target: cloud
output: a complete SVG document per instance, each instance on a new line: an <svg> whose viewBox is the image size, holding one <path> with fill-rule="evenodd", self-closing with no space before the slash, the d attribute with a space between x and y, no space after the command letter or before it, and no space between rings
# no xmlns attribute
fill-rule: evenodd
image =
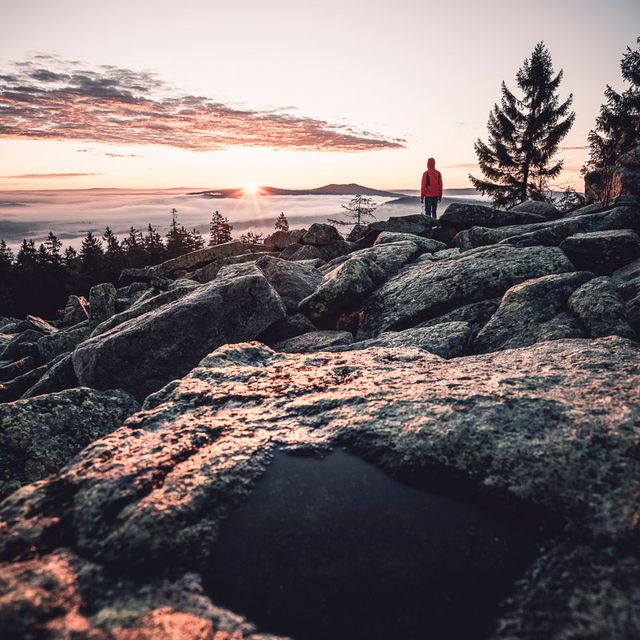
<svg viewBox="0 0 640 640"><path fill-rule="evenodd" d="M99 173L37 173L33 174L22 174L6 176L0 176L0 178L7 179L53 179L77 177L103 175Z"/></svg>
<svg viewBox="0 0 640 640"><path fill-rule="evenodd" d="M478 168L478 164L476 163L462 163L460 164L456 164L446 165L442 168L451 169L474 169Z"/></svg>
<svg viewBox="0 0 640 640"><path fill-rule="evenodd" d="M139 158L143 157L142 155L138 154L123 154L108 152L107 152L103 154L107 157L118 158Z"/></svg>
<svg viewBox="0 0 640 640"><path fill-rule="evenodd" d="M0 76L0 137L65 140L79 140L124 145L163 145L196 151L218 150L236 146L315 151L363 151L381 149L404 148L406 140L399 138L391 138L318 119L296 115L282 110L265 111L235 108L207 97L183 94L149 72L131 70L108 65L89 70L81 63L46 55L38 55L31 61L14 62Z"/></svg>
<svg viewBox="0 0 640 640"><path fill-rule="evenodd" d="M584 145L586 146L568 146L560 147L560 150L586 150L590 148L588 145Z"/></svg>

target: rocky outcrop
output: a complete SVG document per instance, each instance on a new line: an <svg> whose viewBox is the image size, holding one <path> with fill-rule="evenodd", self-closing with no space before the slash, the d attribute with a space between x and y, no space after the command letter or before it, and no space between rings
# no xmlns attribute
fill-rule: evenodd
<svg viewBox="0 0 640 640"><path fill-rule="evenodd" d="M37 346L40 354L45 362L49 362L61 354L72 351L79 343L88 338L91 332L90 322L87 320L53 334L45 335L37 339Z"/></svg>
<svg viewBox="0 0 640 640"><path fill-rule="evenodd" d="M11 402L19 398L30 388L38 382L48 369L45 364L29 370L6 382L0 383L0 403L4 403Z"/></svg>
<svg viewBox="0 0 640 640"><path fill-rule="evenodd" d="M46 371L25 391L19 397L23 399L34 397L40 395L52 393L79 386L79 383L73 367L71 352L60 356L47 364Z"/></svg>
<svg viewBox="0 0 640 640"><path fill-rule="evenodd" d="M377 337L347 345L327 348L326 351L333 352L340 352L350 350L360 350L375 347L384 347L388 348L409 347L419 348L444 358L451 358L464 355L468 349L472 334L472 326L466 322L442 322L432 326L411 328L400 331L383 332Z"/></svg>
<svg viewBox="0 0 640 640"><path fill-rule="evenodd" d="M264 246L267 251L281 251L291 244L300 243L303 237L307 233L307 229L297 229L288 231L278 230L264 239Z"/></svg>
<svg viewBox="0 0 640 640"><path fill-rule="evenodd" d="M313 320L321 320L335 317L341 312L355 308L366 295L395 273L404 265L420 253L422 249L416 244L408 240L396 243L383 244L354 252L341 264L327 273L316 291L300 302L299 309Z"/></svg>
<svg viewBox="0 0 640 640"><path fill-rule="evenodd" d="M193 272L190 276L194 280L200 283L207 283L211 281L217 276L219 272L227 266L231 266L235 264L239 264L252 263L265 256L273 256L278 255L277 252L272 253L256 250L256 247L252 247L252 251L238 255L219 259L211 262L205 266Z"/></svg>
<svg viewBox="0 0 640 640"><path fill-rule="evenodd" d="M612 279L615 283L618 290L625 299L632 297L640 292L640 260L636 260L615 271L612 275Z"/></svg>
<svg viewBox="0 0 640 640"><path fill-rule="evenodd" d="M616 335L633 339L638 338L629 324L624 301L616 289L612 280L607 277L598 277L587 282L575 290L568 299L568 308L580 321L587 328L588 334L592 337L602 337L612 335Z"/></svg>
<svg viewBox="0 0 640 640"><path fill-rule="evenodd" d="M549 274L573 271L573 267L562 251L551 247L538 247L522 248L502 246L484 249L478 252L467 252L456 259L410 266L376 290L363 304L358 335L359 339L372 337L385 330L406 328L447 313L457 307L498 296L514 285L529 279Z"/></svg>
<svg viewBox="0 0 640 640"><path fill-rule="evenodd" d="M141 399L171 380L185 374L208 352L220 345L254 338L276 321L285 316L285 308L279 296L268 283L262 273L254 267L254 273L237 277L218 278L211 283L197 288L178 300L123 323L80 344L73 353L73 363L79 382L83 385L98 388L121 388Z"/></svg>
<svg viewBox="0 0 640 640"><path fill-rule="evenodd" d="M1 354L2 360L10 360L30 356L38 357L39 353L36 347L32 348L44 334L34 329L28 329L12 336L10 340L6 343L5 347Z"/></svg>
<svg viewBox="0 0 640 640"><path fill-rule="evenodd" d="M597 273L609 274L613 271L640 257L640 237L633 231L626 229L619 230L599 231L584 233L579 233L568 237L560 244L560 248L566 253L576 267L580 269L588 269Z"/></svg>
<svg viewBox="0 0 640 640"><path fill-rule="evenodd" d="M539 215L545 219L549 220L561 217L561 213L553 204L546 202L532 200L530 199L509 209L510 212L525 213L529 213Z"/></svg>
<svg viewBox="0 0 640 640"><path fill-rule="evenodd" d="M90 291L89 306L89 322L93 329L99 324L114 315L116 311L116 303L118 295L115 287L109 282L93 286Z"/></svg>
<svg viewBox="0 0 640 640"><path fill-rule="evenodd" d="M583 327L576 317L569 313L567 303L574 291L593 278L593 274L585 271L550 275L528 280L509 289L502 298L499 308L478 334L473 345L479 351L492 351L526 346L542 341L563 338L573 338L586 337Z"/></svg>
<svg viewBox="0 0 640 640"><path fill-rule="evenodd" d="M318 246L326 246L334 244L343 240L336 227L329 224L315 223L301 236L300 242L303 244Z"/></svg>
<svg viewBox="0 0 640 640"><path fill-rule="evenodd" d="M477 204L451 203L439 218L439 224L461 230L468 229L475 226L492 228L510 225L519 225L540 222L548 218L546 216L531 212L528 208L524 210L515 208L505 211Z"/></svg>
<svg viewBox="0 0 640 640"><path fill-rule="evenodd" d="M39 359L32 356L28 356L0 366L0 382L6 382L34 368L38 365Z"/></svg>
<svg viewBox="0 0 640 640"><path fill-rule="evenodd" d="M323 330L307 333L278 342L273 345L273 349L277 351L291 353L309 353L319 351L324 351L328 348L340 345L350 345L353 341L353 337L351 333L344 331Z"/></svg>
<svg viewBox="0 0 640 640"><path fill-rule="evenodd" d="M637 208L631 207L617 207L612 210L527 225L512 225L498 228L476 227L459 232L452 241L453 245L465 250L492 244L507 243L519 246L533 246L537 245L558 246L566 238L577 233L618 229L634 229L640 225L640 214Z"/></svg>
<svg viewBox="0 0 640 640"><path fill-rule="evenodd" d="M313 293L320 285L322 281L322 274L315 268L296 262L288 261L272 257L263 257L256 262L256 266L262 271L270 285L274 288L281 297L288 311L295 312L300 301Z"/></svg>
<svg viewBox="0 0 640 640"><path fill-rule="evenodd" d="M55 334L59 330L51 324L45 320L36 316L28 315L25 321L30 328L40 333L47 335Z"/></svg>
<svg viewBox="0 0 640 640"><path fill-rule="evenodd" d="M390 231L382 231L374 242L374 246L385 244L401 242L412 242L418 246L422 252L433 253L447 249L446 244L431 238L426 238L415 234L394 232Z"/></svg>
<svg viewBox="0 0 640 640"><path fill-rule="evenodd" d="M350 242L357 242L360 247L365 247L372 246L379 234L386 231L390 232L411 234L431 238L433 233L432 229L436 221L424 215L410 215L406 216L394 216L385 221L377 221L366 225L356 226L346 239Z"/></svg>
<svg viewBox="0 0 640 640"><path fill-rule="evenodd" d="M585 196L587 203L602 203L613 202L629 196L637 199L640 195L640 146L637 146L620 157L613 166L603 167L590 172L585 175Z"/></svg>
<svg viewBox="0 0 640 640"><path fill-rule="evenodd" d="M461 322L466 323L470 326L471 332L470 334L473 338L488 321L498 308L500 303L500 298L492 298L487 300L483 300L458 307L449 312L431 319L420 324L419 327L431 327L442 323Z"/></svg>
<svg viewBox="0 0 640 640"><path fill-rule="evenodd" d="M265 640L253 624L229 609L254 617L252 605L225 599L233 585L250 586L265 607L277 591L286 606L281 630L254 614L259 627L297 636L287 625L294 616L330 632L315 637L405 637L397 623L409 618L385 597L364 609L342 605L349 623L297 611L301 575L312 577L310 598L333 589L333 581L313 583L315 567L333 563L326 551L335 542L355 564L332 561L352 581L357 563L394 578L383 583L398 602L410 595L430 623L409 637L447 635L431 629L423 577L439 575L407 551L404 519L389 515L384 494L394 482L393 511L411 494L436 503L456 495L482 518L500 514L500 525L515 535L481 538L480 529L434 514L428 520L443 524L448 546L443 547L420 525L417 545L442 559L443 579L466 587L490 624L497 612L494 639L635 637L640 634L637 504L640 470L637 452L639 398L640 267L633 251L609 248L611 238L627 240L640 231L640 210L628 199L626 206L584 208L561 218L553 208L529 202L510 212L471 210L493 228L476 226L460 231L418 215L355 228L348 242L327 224L270 239L270 246L212 248L141 272L142 282L94 293L90 306L75 298L61 321L0 319L0 343L10 350L0 365L0 402L29 397L0 408L27 407L5 457L20 474L14 484L52 474L13 491L0 506L0 630L9 637L127 640L152 638ZM146 402L143 409L100 439L89 416L53 433L39 421L65 418L65 411L39 404L58 394L101 393L76 386L123 390ZM493 573L476 583L455 572L488 559L510 570L504 588L479 604L478 591L498 583ZM332 491L306 475L280 478L276 470L331 468ZM305 487L312 483L330 510L318 520ZM106 318L69 354L71 336L81 334L98 316ZM512 563L511 539L531 550ZM286 549L283 558L260 545L270 539ZM363 577L352 593L369 593L376 586ZM44 469L45 441L56 458L54 467ZM357 539L374 544L374 562L368 559ZM412 571L397 570L400 546ZM249 549L234 552L228 541L245 539ZM287 579L277 572L288 557L294 559ZM576 234L589 236L582 255L576 248ZM259 569L250 580L233 563ZM359 539L341 518L347 508ZM383 629L376 613L382 610L392 626ZM531 224L510 224L527 216L544 220ZM49 353L37 346L59 344Z"/></svg>
<svg viewBox="0 0 640 640"><path fill-rule="evenodd" d="M120 426L127 417L140 408L130 395L118 390L100 391L84 388L70 390L6 404L0 406L0 501L23 484L39 480L57 471L87 445Z"/></svg>
<svg viewBox="0 0 640 640"><path fill-rule="evenodd" d="M276 354L258 344L227 346L207 356L191 374L155 393L125 425L86 448L58 474L14 493L1 505L0 548L4 562L1 571L0 625L18 635L67 634L78 628L101 634L153 636L158 618L190 640L209 630L224 628L241 640L257 631L244 620L214 606L197 575L209 563L229 511L251 494L277 449L322 457L333 447L342 448L418 485L427 477L443 486L462 481L475 504L502 503L513 516L560 523L516 587L515 597L502 606L495 638L632 637L640 631L640 617L635 603L640 591L636 517L640 467L636 453L637 421L640 410L639 346L620 338L548 341L527 348L446 360L417 349L379 348L335 354Z"/></svg>
<svg viewBox="0 0 640 640"><path fill-rule="evenodd" d="M89 318L89 305L87 300L82 296L70 295L64 308L61 312L61 324L66 327L83 322Z"/></svg>
<svg viewBox="0 0 640 640"><path fill-rule="evenodd" d="M299 244L293 245L294 249L293 252L285 250L279 256L288 259L286 260L298 261L321 260L325 262L347 254L358 247L341 239L330 244L324 245Z"/></svg>
<svg viewBox="0 0 640 640"><path fill-rule="evenodd" d="M194 290L194 283L190 281L176 281L176 286L167 291L158 293L154 288L146 291L146 295L140 297L138 301L133 304L125 310L112 316L95 327L90 336L95 336L104 333L125 322L160 308L183 297Z"/></svg>
<svg viewBox="0 0 640 640"><path fill-rule="evenodd" d="M272 324L269 328L259 335L257 339L261 342L269 345L286 340L293 337L312 332L318 329L304 314L296 313L298 314L288 315Z"/></svg>

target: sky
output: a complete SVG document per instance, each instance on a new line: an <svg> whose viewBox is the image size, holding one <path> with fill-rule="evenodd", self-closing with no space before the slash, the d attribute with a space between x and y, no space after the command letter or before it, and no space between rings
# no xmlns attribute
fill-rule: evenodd
<svg viewBox="0 0 640 640"><path fill-rule="evenodd" d="M587 156L586 139L601 104L606 83L622 88L619 63L626 46L633 46L640 33L640 3L636 0L539 0L535 3L516 0L383 1L327 0L320 2L293 0L248 1L84 0L2 0L0 11L0 143L0 190L102 188L225 188L253 184L295 188L313 187L333 182L355 182L383 189L416 189L428 155L436 158L447 188L469 187L468 172L476 172L473 142L486 136L486 120L504 81L514 90L516 71L540 39L550 48L555 69L564 69L561 98L573 92L576 123L562 145L566 168L556 184L581 186L579 170Z"/></svg>

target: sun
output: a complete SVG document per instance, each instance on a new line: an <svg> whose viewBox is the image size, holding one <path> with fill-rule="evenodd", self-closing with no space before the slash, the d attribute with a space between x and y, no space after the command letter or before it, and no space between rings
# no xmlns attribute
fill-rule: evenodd
<svg viewBox="0 0 640 640"><path fill-rule="evenodd" d="M243 190L245 195L255 195L259 192L259 187L254 183L248 183L244 185Z"/></svg>

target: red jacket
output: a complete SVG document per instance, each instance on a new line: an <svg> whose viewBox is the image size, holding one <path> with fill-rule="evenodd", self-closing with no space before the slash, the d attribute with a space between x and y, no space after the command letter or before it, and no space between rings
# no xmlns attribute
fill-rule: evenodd
<svg viewBox="0 0 640 640"><path fill-rule="evenodd" d="M442 197L443 185L441 173L435 169L435 158L429 158L427 163L428 169L424 173L422 177L421 190L421 198L430 197Z"/></svg>

